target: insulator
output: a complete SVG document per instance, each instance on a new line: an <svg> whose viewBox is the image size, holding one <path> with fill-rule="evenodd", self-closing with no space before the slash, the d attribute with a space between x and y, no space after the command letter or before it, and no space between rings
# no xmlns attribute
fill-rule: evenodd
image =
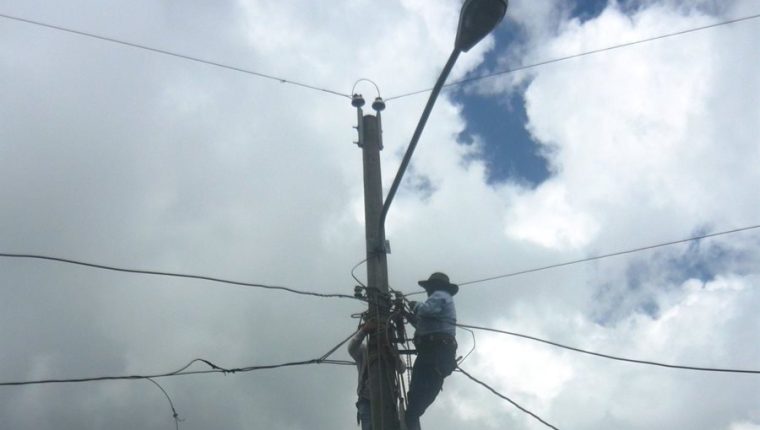
<svg viewBox="0 0 760 430"><path fill-rule="evenodd" d="M365 105L365 101L362 95L360 94L354 94L351 102L352 106L359 108Z"/></svg>
<svg viewBox="0 0 760 430"><path fill-rule="evenodd" d="M372 105L373 110L379 112L384 110L386 106L385 103L381 97L376 97Z"/></svg>

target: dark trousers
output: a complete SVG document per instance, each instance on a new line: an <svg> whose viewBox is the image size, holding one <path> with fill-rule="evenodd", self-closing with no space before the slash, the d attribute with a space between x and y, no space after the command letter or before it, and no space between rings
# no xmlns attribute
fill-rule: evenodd
<svg viewBox="0 0 760 430"><path fill-rule="evenodd" d="M433 402L442 388L444 378L451 374L456 367L456 343L453 337L440 335L431 335L414 341L418 354L413 367L409 392L407 396L408 404L405 417L408 430L420 430L419 418Z"/></svg>
<svg viewBox="0 0 760 430"><path fill-rule="evenodd" d="M371 430L372 425L371 416L371 409L370 400L364 397L360 397L356 404L357 410L357 420L360 425L362 430Z"/></svg>

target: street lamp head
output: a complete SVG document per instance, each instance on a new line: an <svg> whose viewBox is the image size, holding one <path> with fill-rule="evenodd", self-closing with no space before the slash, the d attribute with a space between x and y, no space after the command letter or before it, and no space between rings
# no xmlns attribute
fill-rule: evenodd
<svg viewBox="0 0 760 430"><path fill-rule="evenodd" d="M462 52L466 52L474 46L495 28L503 18L506 12L508 5L508 0L465 0L460 13L460 19L455 44L455 50Z"/></svg>

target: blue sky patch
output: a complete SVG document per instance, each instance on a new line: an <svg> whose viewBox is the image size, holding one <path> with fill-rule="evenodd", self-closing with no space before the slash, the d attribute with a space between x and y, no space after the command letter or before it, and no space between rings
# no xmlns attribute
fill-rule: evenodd
<svg viewBox="0 0 760 430"><path fill-rule="evenodd" d="M594 307L592 314L595 322L604 326L613 325L621 319L632 313L642 313L654 318L659 318L660 307L658 303L658 297L661 293L678 288L686 281L696 279L703 283L712 282L719 273L732 273L743 274L749 272L753 264L750 253L745 250L727 247L718 242L710 240L701 240L689 243L688 248L679 250L665 249L655 253L652 257L637 259L629 263L625 274L626 282L619 285L607 284L600 285L594 296ZM706 230L700 229L694 235L704 234Z"/></svg>
<svg viewBox="0 0 760 430"><path fill-rule="evenodd" d="M549 172L546 160L539 155L539 148L526 130L527 118L524 99L522 93L513 93L506 101L504 96L484 96L480 94L459 94L455 99L464 106L463 113L468 127L459 135L459 142L470 145L476 136L482 140L482 151L480 155L486 166L488 183L492 184L509 180L529 184L534 187L549 178Z"/></svg>
<svg viewBox="0 0 760 430"><path fill-rule="evenodd" d="M528 119L525 109L524 88L507 94L485 95L480 92L467 91L467 87L456 90L453 95L453 100L463 106L463 113L467 126L458 138L461 144L472 144L477 136L482 142L482 150L479 157L486 163L487 183L492 184L508 181L519 182L534 187L546 180L550 175L546 160L540 155L539 148L526 129ZM486 55L483 63L469 75L478 76L502 69L504 66L499 64L500 53L506 52L510 43L521 43L525 36L519 28L513 25L501 25L495 32L496 47Z"/></svg>
<svg viewBox="0 0 760 430"><path fill-rule="evenodd" d="M572 10L572 16L579 19L582 23L595 18L603 12L607 5L608 1L606 0L576 0L574 3L574 7Z"/></svg>
<svg viewBox="0 0 760 430"><path fill-rule="evenodd" d="M454 100L463 106L463 115L467 124L465 130L459 135L459 141L464 144L471 144L477 136L482 140L482 150L480 157L485 163L487 171L487 183L492 184L507 181L519 182L534 187L549 178L550 172L546 159L541 156L540 147L531 137L526 128L528 120L525 109L524 88L508 94L488 96L459 89L453 95ZM477 76L505 69L498 60L503 53L509 51L510 45L524 43L526 35L519 26L508 22L496 28L495 34L495 48L487 54L483 63L469 75ZM571 16L584 22L600 15L608 4L608 0L576 0L571 7Z"/></svg>

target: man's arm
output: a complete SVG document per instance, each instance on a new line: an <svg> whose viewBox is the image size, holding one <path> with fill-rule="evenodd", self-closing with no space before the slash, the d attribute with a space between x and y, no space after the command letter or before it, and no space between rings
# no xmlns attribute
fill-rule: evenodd
<svg viewBox="0 0 760 430"><path fill-rule="evenodd" d="M362 325L359 330L351 339L348 344L348 351L351 356L355 361L359 361L361 357L361 349L362 343L364 339L371 331L375 329L375 324L370 321Z"/></svg>
<svg viewBox="0 0 760 430"><path fill-rule="evenodd" d="M428 317L436 317L440 315L444 308L444 306L448 298L436 291L424 302L419 304L413 309L415 316Z"/></svg>
<svg viewBox="0 0 760 430"><path fill-rule="evenodd" d="M367 334L362 327L351 339L348 344L348 352L351 357L355 360L359 360L361 356L361 346L363 341Z"/></svg>

